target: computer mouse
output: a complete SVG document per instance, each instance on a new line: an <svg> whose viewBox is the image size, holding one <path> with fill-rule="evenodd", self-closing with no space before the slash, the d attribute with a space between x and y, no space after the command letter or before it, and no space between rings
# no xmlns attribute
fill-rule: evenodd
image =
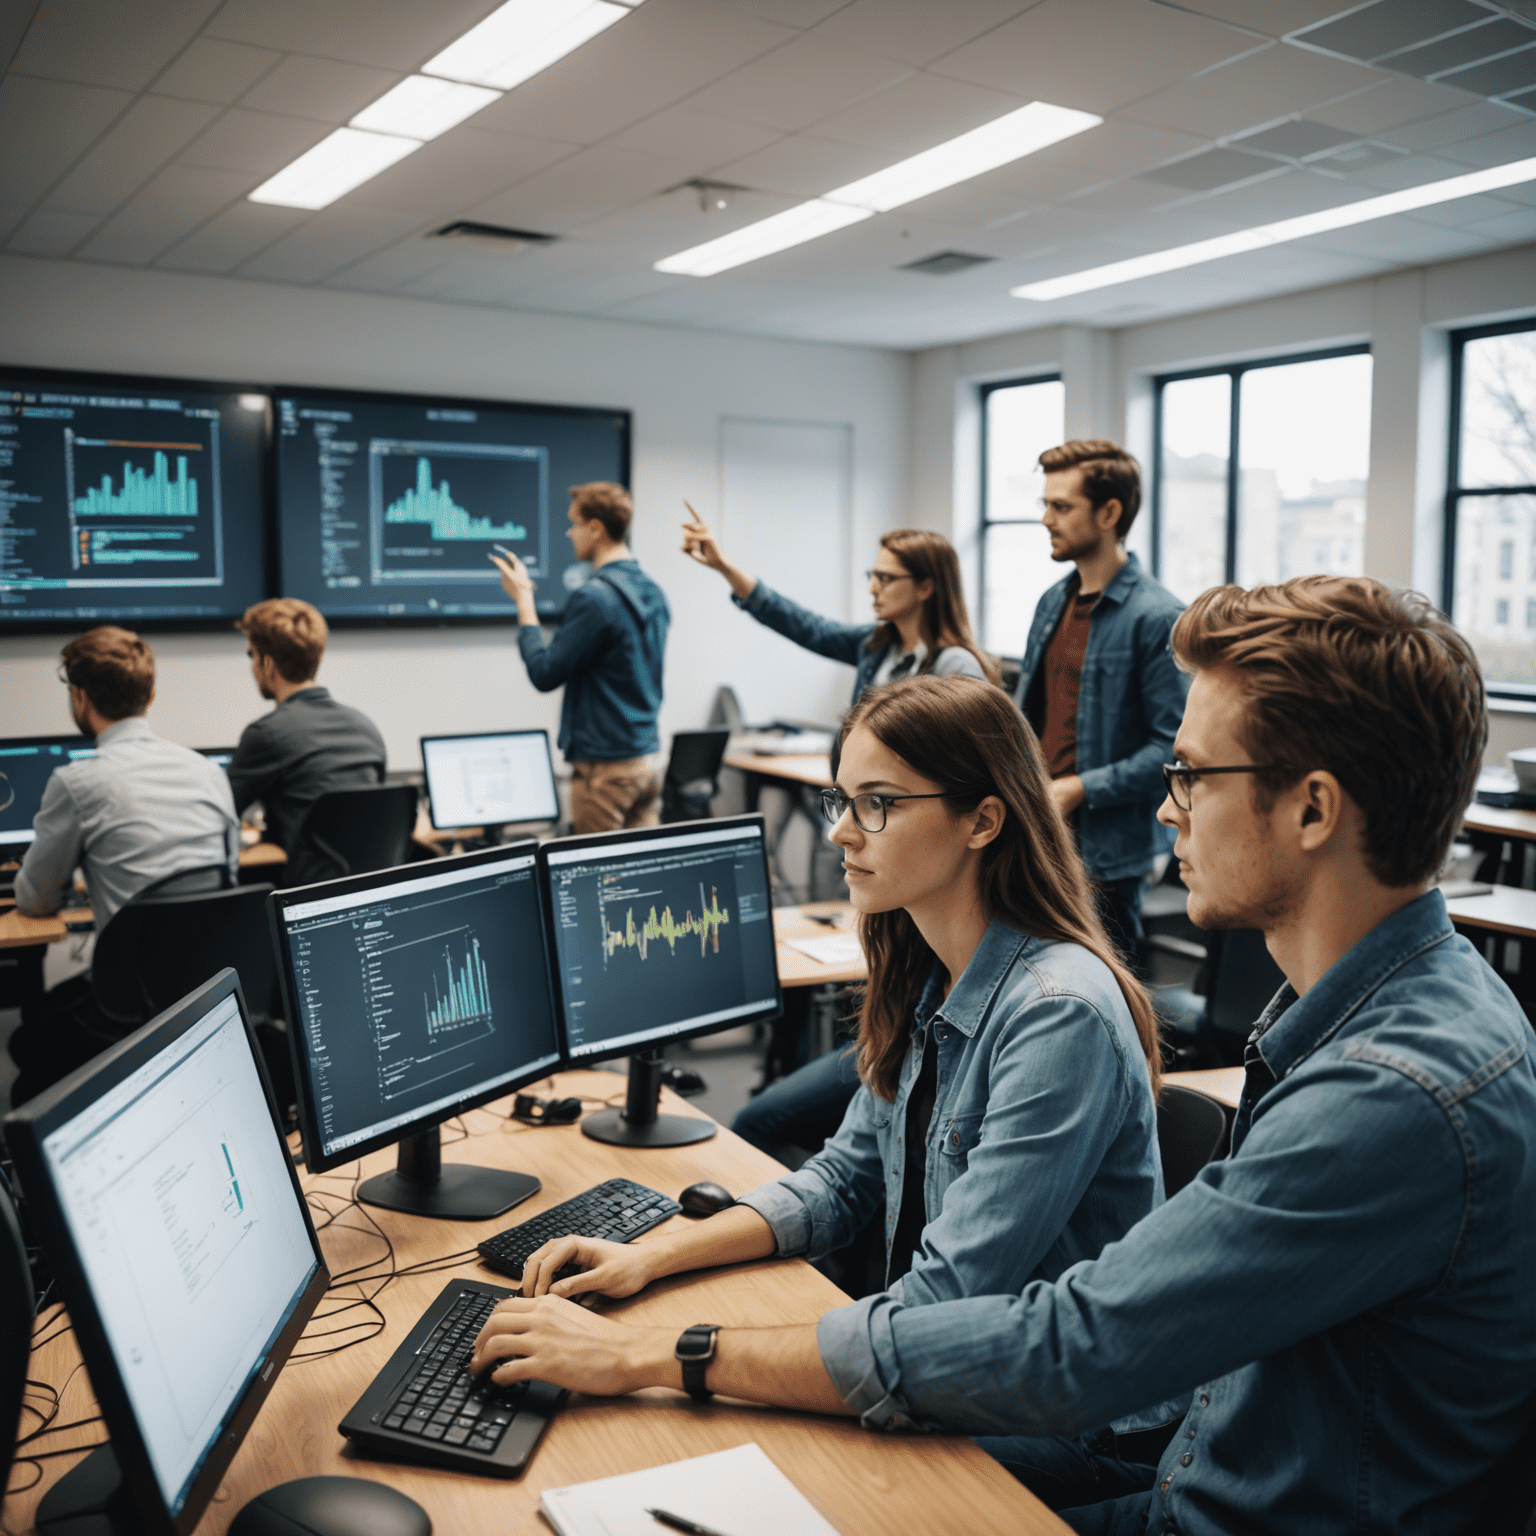
<svg viewBox="0 0 1536 1536"><path fill-rule="evenodd" d="M230 1536L430 1536L432 1525L426 1511L411 1498L384 1484L354 1477L318 1476L285 1482L253 1498L241 1510L229 1527Z"/></svg>
<svg viewBox="0 0 1536 1536"><path fill-rule="evenodd" d="M661 1077L662 1083L682 1097L694 1097L706 1091L707 1085L701 1075L692 1068L675 1064L669 1064L662 1070Z"/></svg>
<svg viewBox="0 0 1536 1536"><path fill-rule="evenodd" d="M719 1184L706 1181L691 1185L682 1191L678 1198L684 1214L694 1217L707 1217L735 1205L735 1199Z"/></svg>

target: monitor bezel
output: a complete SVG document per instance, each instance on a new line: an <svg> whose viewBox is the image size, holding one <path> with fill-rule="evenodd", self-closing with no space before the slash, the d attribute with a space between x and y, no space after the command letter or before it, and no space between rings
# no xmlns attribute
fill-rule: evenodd
<svg viewBox="0 0 1536 1536"><path fill-rule="evenodd" d="M272 519L272 578L283 588L282 516L279 464L279 435L275 425L279 401L287 397L321 402L353 402L427 408L442 406L525 412L541 415L623 418L620 484L629 489L633 473L634 412L629 408L524 401L473 396L285 385L270 387L269 476ZM331 629L357 629L493 627L516 627L519 622L515 606L509 598L506 614L460 615L385 615L327 611L323 604L316 604ZM540 616L540 623L558 624L564 620L564 600L558 610ZM558 583L565 598L563 583Z"/></svg>
<svg viewBox="0 0 1536 1536"><path fill-rule="evenodd" d="M281 912L290 906L330 896L350 895L413 878L423 878L536 853L537 843L532 838L515 840L489 849L388 868L363 875L272 891L267 902L270 929L279 959L280 978L288 1024L287 1034L296 1090L298 1115L306 1167L315 1174L344 1166L421 1133L431 1131L451 1118L562 1070L566 1064L566 1044L559 1014L550 991L549 939L542 892L535 892L540 925L539 944L559 1060L472 1093L430 1116L350 1146L333 1157L324 1153L318 1129L314 1085L309 1074L303 1020L293 982L292 957ZM536 859L532 873L537 888L540 873Z"/></svg>
<svg viewBox="0 0 1536 1536"><path fill-rule="evenodd" d="M282 1128L273 1091L235 971L228 967L125 1039L6 1117L4 1136L18 1169L29 1212L64 1297L121 1475L148 1532L189 1536L201 1519L332 1280ZM126 1387L121 1376L42 1150L45 1138L176 1041L231 995L236 998L243 1031L254 1062L272 1125L310 1241L316 1270L268 1354L276 1368L254 1371L244 1393L210 1447L179 1514L172 1516L166 1505Z"/></svg>
<svg viewBox="0 0 1536 1536"><path fill-rule="evenodd" d="M540 844L538 854L541 892L549 950L549 977L555 1000L557 1026L567 1067L585 1069L600 1061L658 1049L675 1040L691 1039L776 1018L783 1012L783 986L779 978L776 948L774 971L775 1005L770 1009L659 1036L650 1042L635 1042L612 1049L573 1050L570 1042L553 900L553 885L549 862L550 855L578 850L600 851L603 847L639 841L650 841L736 827L756 827L760 841L771 923L772 880L764 816L760 813L745 814L556 839Z"/></svg>
<svg viewBox="0 0 1536 1536"><path fill-rule="evenodd" d="M276 591L277 562L275 484L275 418L272 388L260 382L189 378L181 375L127 374L89 370L59 370L22 365L0 364L0 379L31 380L57 385L99 385L146 392L158 389L185 390L199 393L261 396L265 402L258 460L260 537L262 564L259 603ZM228 633L241 614L232 610L220 616L200 618L157 618L150 616L111 618L34 620L0 623L0 636L78 634L91 627L117 623L138 633Z"/></svg>
<svg viewBox="0 0 1536 1536"><path fill-rule="evenodd" d="M534 818L530 820L494 823L488 825L528 826L558 824L560 811L558 782L556 778L548 731L545 727L482 732L444 733L423 736L419 738L423 778L427 792L429 820L434 829L441 832L461 830L457 827L444 827L436 822L431 799L431 778L427 758L427 743L481 740L512 736L542 736L545 748L545 757L549 771L549 782L555 799L555 814L551 817Z"/></svg>
<svg viewBox="0 0 1536 1536"><path fill-rule="evenodd" d="M76 732L73 736L61 732L52 734L0 738L0 747L9 748L59 744L67 748L71 745L85 747L94 754L98 750L94 744L95 738ZM0 829L0 853L6 853L12 850L24 850L31 846L31 841L19 838L15 833ZM71 761L66 756L64 763Z"/></svg>

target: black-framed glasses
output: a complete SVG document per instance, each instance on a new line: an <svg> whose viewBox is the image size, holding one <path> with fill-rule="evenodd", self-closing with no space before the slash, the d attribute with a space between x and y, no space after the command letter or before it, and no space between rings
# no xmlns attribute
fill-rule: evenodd
<svg viewBox="0 0 1536 1536"><path fill-rule="evenodd" d="M900 580L915 579L911 573L892 573L873 569L865 571L866 579L875 582L883 589Z"/></svg>
<svg viewBox="0 0 1536 1536"><path fill-rule="evenodd" d="M1277 765L1248 765L1205 767L1196 768L1178 761L1161 765L1168 796L1179 809L1188 812L1191 808L1191 787L1194 781L1205 775L1219 774L1254 773L1269 771Z"/></svg>
<svg viewBox="0 0 1536 1536"><path fill-rule="evenodd" d="M820 796L823 815L829 823L836 824L851 806L855 823L865 833L877 833L885 830L888 807L902 801L941 798L946 798L945 794L907 794L895 795L867 792L850 797L837 788L822 790Z"/></svg>

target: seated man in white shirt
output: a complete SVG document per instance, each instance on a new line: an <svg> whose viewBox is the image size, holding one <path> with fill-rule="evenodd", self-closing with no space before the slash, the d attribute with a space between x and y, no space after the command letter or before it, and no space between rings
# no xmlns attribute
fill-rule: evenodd
<svg viewBox="0 0 1536 1536"><path fill-rule="evenodd" d="M35 836L14 882L18 909L36 917L57 912L67 895L77 866L83 870L98 930L138 892L177 873L216 866L235 872L238 849L238 822L226 773L197 753L156 736L144 717L155 694L155 662L148 644L128 630L104 625L72 640L62 651L62 675L68 684L71 715L82 735L94 738L98 755L61 766L50 777L34 822ZM27 1007L9 1045L20 1072L11 1096L19 1105L111 1043L93 1006L89 976L72 978Z"/></svg>

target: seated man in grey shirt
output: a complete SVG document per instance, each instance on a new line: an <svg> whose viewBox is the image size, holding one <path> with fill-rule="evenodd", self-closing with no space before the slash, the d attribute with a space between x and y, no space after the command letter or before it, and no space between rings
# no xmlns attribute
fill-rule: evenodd
<svg viewBox="0 0 1536 1536"><path fill-rule="evenodd" d="M293 853L305 818L313 802L327 790L380 783L385 771L386 747L379 730L363 712L340 703L315 681L329 632L319 610L301 600L278 597L250 607L236 626L246 634L254 678L263 698L277 702L274 709L246 727L227 772L236 808L241 814L259 798L266 816L266 839ZM286 873L286 884L303 883L303 868L290 867Z"/></svg>
<svg viewBox="0 0 1536 1536"><path fill-rule="evenodd" d="M59 910L78 867L83 870L98 930L138 892L177 873L221 865L234 877L238 847L238 823L225 774L198 753L157 736L144 717L154 697L155 665L150 646L130 631L105 625L71 641L61 652L73 720L85 737L94 737L98 754L57 768L47 783L34 823L35 837L14 882L19 910L42 916ZM12 1098L18 1104L88 1059L111 1038L92 1033L102 1022L94 1012L89 977L73 977L26 1008L10 1045L21 1074Z"/></svg>

